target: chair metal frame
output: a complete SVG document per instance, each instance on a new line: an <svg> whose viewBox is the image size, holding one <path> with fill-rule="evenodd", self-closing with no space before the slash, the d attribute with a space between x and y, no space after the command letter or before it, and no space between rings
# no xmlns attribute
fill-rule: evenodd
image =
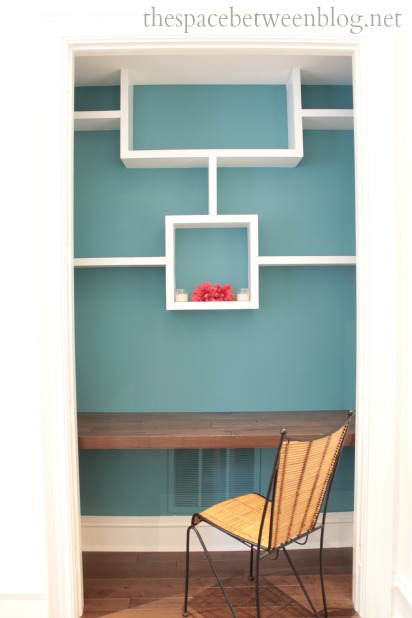
<svg viewBox="0 0 412 618"><path fill-rule="evenodd" d="M261 618L260 591L260 560L274 553L277 560L280 551L283 550L289 564L309 604L314 616L321 618L313 603L290 555L286 548L292 543L305 544L310 534L320 530L319 557L319 569L323 608L323 618L327 618L328 613L324 578L323 557L324 538L327 510L332 487L343 448L345 439L349 424L354 414L354 410L349 410L347 420L333 431L310 440L296 438L287 435L287 431L283 428L280 433L280 442L275 459L266 495L254 494L259 496L264 500L259 531L256 543L241 537L209 520L201 513L195 513L187 530L186 545L186 567L184 605L182 611L182 617L189 617L188 608L190 540L190 532L195 532L232 614L233 618L237 618L236 612L213 562L212 558L197 527L199 523L204 522L222 531L250 548L249 581L255 581L255 598L257 614L257 618ZM339 432L343 433L336 450L334 459L330 469L328 480L316 511L316 523L308 530L303 533L271 547L262 546L262 537L268 509L270 508L269 529L268 540L272 539L275 504L278 476L282 452L285 442L298 442L311 444L319 440L333 436ZM319 523L317 522L322 504L323 510ZM254 566L254 553L256 553L256 562Z"/></svg>

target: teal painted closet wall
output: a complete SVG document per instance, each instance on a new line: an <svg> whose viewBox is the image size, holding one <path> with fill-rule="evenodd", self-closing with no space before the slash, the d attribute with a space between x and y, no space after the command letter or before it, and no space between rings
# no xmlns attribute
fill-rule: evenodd
<svg viewBox="0 0 412 618"><path fill-rule="evenodd" d="M77 397L79 411L219 411L341 409L355 406L356 304L354 267L269 267L260 269L260 309L255 311L185 312L165 311L165 273L163 268L77 269L75 275L75 310ZM230 168L218 170L218 214L259 214L259 255L346 255L355 253L353 134L345 131L304 132L304 158L296 169ZM80 132L75 134L74 189L75 257L164 255L164 216L168 214L207 214L207 169L126 170L119 158L119 132ZM88 515L167 515L167 451L80 451L80 474L82 513ZM196 230L185 230L177 242L179 286L191 288L203 273L211 278L228 277L233 284L243 281L245 268L243 230L214 230L212 235L201 229L202 243ZM353 448L346 448L331 501L331 510L353 510ZM249 86L249 95L263 98L255 110L267 109L267 90ZM262 462L261 481L264 486L272 454L264 450L259 458ZM272 121L259 112L253 122L261 134ZM208 271L205 255L215 254L219 246L219 257ZM233 98L222 95L218 105L233 106ZM152 139L156 122L147 127L147 139Z"/></svg>
<svg viewBox="0 0 412 618"><path fill-rule="evenodd" d="M282 85L275 86L261 85L252 87L243 85L186 85L170 86L154 85L134 88L134 99L135 107L133 140L135 149L247 148L288 148L286 87Z"/></svg>
<svg viewBox="0 0 412 618"><path fill-rule="evenodd" d="M321 85L316 87L309 85L302 85L301 90L302 104L302 108L307 109L315 108L324 109L349 109L353 108L353 93L352 86L345 85L335 86Z"/></svg>

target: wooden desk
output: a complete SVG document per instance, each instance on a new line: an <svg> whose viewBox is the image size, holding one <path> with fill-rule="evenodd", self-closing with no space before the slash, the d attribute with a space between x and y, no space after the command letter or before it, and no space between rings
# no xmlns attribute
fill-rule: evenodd
<svg viewBox="0 0 412 618"><path fill-rule="evenodd" d="M80 449L171 449L188 448L192 449L205 448L265 448L277 446L279 442L279 433L282 428L286 429L291 436L302 438L310 438L322 435L339 426L347 417L347 410L333 411L316 411L228 413L78 413L78 443ZM352 420L345 442L345 446L353 446L355 442L355 424Z"/></svg>

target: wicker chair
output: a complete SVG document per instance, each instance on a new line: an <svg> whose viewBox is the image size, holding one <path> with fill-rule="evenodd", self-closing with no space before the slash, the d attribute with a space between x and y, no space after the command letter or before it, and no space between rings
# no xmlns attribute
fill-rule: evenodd
<svg viewBox="0 0 412 618"><path fill-rule="evenodd" d="M209 553L197 527L203 521L236 539L250 548L250 580L255 580L257 618L261 617L259 586L259 571L260 559L275 552L275 558L282 549L296 577L315 616L320 617L286 548L290 543L299 542L304 543L310 533L320 530L320 576L323 604L323 617L327 617L327 607L323 571L323 547L326 513L331 488L349 424L354 412L349 410L347 422L331 433L311 440L299 440L288 436L286 430L281 431L280 443L277 453L266 497L255 493L247 494L219 503L199 513L194 514L187 533L185 597L182 615L188 617L189 567L189 544L191 531L195 532L208 559L233 616L236 618L236 612L219 576ZM318 523L318 516L323 503L323 514ZM254 553L256 557L254 566Z"/></svg>

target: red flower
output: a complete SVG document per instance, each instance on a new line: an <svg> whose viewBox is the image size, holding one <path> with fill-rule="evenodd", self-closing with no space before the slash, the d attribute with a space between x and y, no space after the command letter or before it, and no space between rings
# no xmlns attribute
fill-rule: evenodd
<svg viewBox="0 0 412 618"><path fill-rule="evenodd" d="M212 295L212 287L210 282L203 282L203 284L198 284L193 292L192 297L192 301L199 302L209 302L213 300Z"/></svg>
<svg viewBox="0 0 412 618"><path fill-rule="evenodd" d="M231 284L226 284L222 286L219 284L215 284L213 291L214 300L220 302L230 301L234 301L235 297L233 293Z"/></svg>
<svg viewBox="0 0 412 618"><path fill-rule="evenodd" d="M203 282L203 284L198 284L192 294L192 301L199 302L217 302L234 301L235 297L233 293L231 284L226 284L222 286L217 283L212 286L210 282Z"/></svg>

